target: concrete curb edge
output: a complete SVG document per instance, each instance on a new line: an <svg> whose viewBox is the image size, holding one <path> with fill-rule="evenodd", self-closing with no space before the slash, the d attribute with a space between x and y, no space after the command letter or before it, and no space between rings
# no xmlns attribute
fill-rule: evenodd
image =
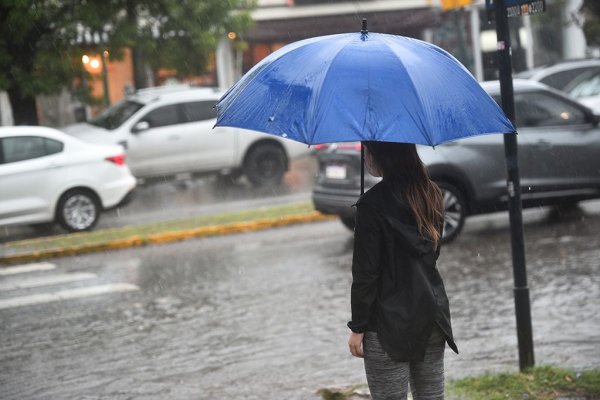
<svg viewBox="0 0 600 400"><path fill-rule="evenodd" d="M158 244L162 244L196 238L215 236L255 231L291 225L335 219L335 216L327 215L315 211L310 213L291 215L283 217L259 219L252 221L200 227L182 231L165 232L144 237L135 235L125 239L111 240L99 243L87 244L62 248L36 251L4 256L0 256L0 264L5 265L57 257L71 256L102 251L107 251Z"/></svg>

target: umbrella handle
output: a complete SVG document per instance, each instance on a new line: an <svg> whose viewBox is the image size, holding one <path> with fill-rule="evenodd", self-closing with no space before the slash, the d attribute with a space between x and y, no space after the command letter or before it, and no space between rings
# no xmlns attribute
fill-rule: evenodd
<svg viewBox="0 0 600 400"><path fill-rule="evenodd" d="M362 142L361 143L361 197L364 193L364 175L365 163L365 159L364 146Z"/></svg>

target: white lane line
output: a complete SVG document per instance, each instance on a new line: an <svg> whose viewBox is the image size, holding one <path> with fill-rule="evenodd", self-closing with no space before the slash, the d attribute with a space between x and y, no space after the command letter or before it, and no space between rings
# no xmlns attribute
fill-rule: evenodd
<svg viewBox="0 0 600 400"><path fill-rule="evenodd" d="M15 282L0 282L0 291L8 291L12 290L34 288L44 286L75 282L85 280L97 278L97 275L92 273L74 273L70 274L63 274L50 276L25 278Z"/></svg>
<svg viewBox="0 0 600 400"><path fill-rule="evenodd" d="M0 309L6 309L16 307L33 305L71 299L81 298L119 292L123 292L139 290L139 287L135 285L123 283L118 283L116 284L112 284L73 289L59 291L51 293L46 293L19 297L2 300L0 300Z"/></svg>
<svg viewBox="0 0 600 400"><path fill-rule="evenodd" d="M50 270L54 269L56 266L51 263L34 263L32 264L27 264L10 267L4 268L0 268L0 276L3 276L16 274L30 272Z"/></svg>

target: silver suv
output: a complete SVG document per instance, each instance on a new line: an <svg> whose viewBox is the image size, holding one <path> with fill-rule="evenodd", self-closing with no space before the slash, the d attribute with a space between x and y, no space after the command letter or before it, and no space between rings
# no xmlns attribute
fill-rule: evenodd
<svg viewBox="0 0 600 400"><path fill-rule="evenodd" d="M524 80L514 80L517 129L523 207L551 204L572 206L585 199L600 198L600 130L597 117L588 109L565 95L540 83ZM506 172L503 139L502 135L483 135L441 145L434 148L419 145L418 150L432 178L444 192L444 204L446 211L444 235L443 239L447 242L455 238L460 232L467 216L507 209ZM318 146L316 151L319 165L319 173L313 191L313 201L316 209L324 213L337 214L348 228L354 229L354 205L360 193L360 147L352 142ZM482 83L483 88L499 103L500 97L498 81ZM368 189L378 180L366 174L365 185Z"/></svg>
<svg viewBox="0 0 600 400"><path fill-rule="evenodd" d="M119 144L126 148L128 165L135 176L144 180L161 179L182 174L197 174L218 173L238 176L244 174L254 186L274 186L279 184L288 168L289 160L308 152L306 145L265 134L236 128L222 127L213 129L216 121L216 112L213 107L223 93L213 88L196 88L184 86L166 86L141 90L109 108L88 123L75 124L61 129L65 132L85 141L106 144Z"/></svg>

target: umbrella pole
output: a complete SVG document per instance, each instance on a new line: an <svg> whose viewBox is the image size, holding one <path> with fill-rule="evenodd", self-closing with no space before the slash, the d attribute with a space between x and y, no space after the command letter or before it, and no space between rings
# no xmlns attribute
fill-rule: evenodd
<svg viewBox="0 0 600 400"><path fill-rule="evenodd" d="M365 160L364 145L363 145L361 141L361 197L364 193L364 178Z"/></svg>
<svg viewBox="0 0 600 400"><path fill-rule="evenodd" d="M364 146L361 140L361 197L364 193L364 179L365 159ZM362 25L361 34L364 35L368 34L367 25L367 19L363 17L362 21Z"/></svg>

